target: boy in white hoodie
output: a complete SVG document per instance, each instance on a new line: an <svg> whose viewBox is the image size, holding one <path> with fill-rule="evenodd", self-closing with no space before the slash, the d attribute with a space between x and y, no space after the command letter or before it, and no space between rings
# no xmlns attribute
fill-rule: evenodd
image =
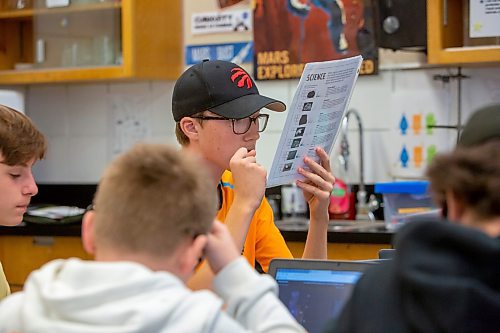
<svg viewBox="0 0 500 333"><path fill-rule="evenodd" d="M163 145L140 144L118 158L107 168L96 193L94 209L85 215L82 228L84 248L95 256L95 262L76 259L52 261L30 275L22 292L11 295L0 304L0 332L50 332L54 333L93 332L241 332L245 331L266 332L303 332L303 328L296 322L276 297L277 285L270 277L257 274L239 254L226 227L213 219L217 208L216 193L200 161ZM184 285L203 255L216 275L213 288L220 298L208 291L193 292ZM227 306L223 312L223 302Z"/></svg>

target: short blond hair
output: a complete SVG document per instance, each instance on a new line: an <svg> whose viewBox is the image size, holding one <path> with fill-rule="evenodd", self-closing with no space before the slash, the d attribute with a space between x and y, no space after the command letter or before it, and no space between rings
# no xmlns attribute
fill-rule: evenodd
<svg viewBox="0 0 500 333"><path fill-rule="evenodd" d="M45 155L47 144L45 137L35 126L29 118L23 114L13 109L0 104L0 153L3 158L2 163L11 166L25 164L34 159L42 159Z"/></svg>
<svg viewBox="0 0 500 333"><path fill-rule="evenodd" d="M194 237L208 232L215 217L217 206L216 189L210 181L206 170L200 166L201 161L192 156L168 146L159 144L139 144L113 161L106 170L97 190L94 203L95 207L95 244L136 253L143 253L157 257L169 256L187 237Z"/></svg>

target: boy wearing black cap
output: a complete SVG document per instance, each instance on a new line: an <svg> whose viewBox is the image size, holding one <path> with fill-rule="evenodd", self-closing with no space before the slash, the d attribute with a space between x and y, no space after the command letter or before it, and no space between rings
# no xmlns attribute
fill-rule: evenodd
<svg viewBox="0 0 500 333"><path fill-rule="evenodd" d="M256 162L256 144L260 133L267 127L268 115L259 113L261 109L265 108L278 112L284 111L286 107L282 102L260 95L256 85L247 72L237 65L226 61L208 60L191 67L182 74L174 86L172 109L176 127L176 136L183 149L196 153L204 159L213 177L214 187L218 186L220 201L220 209L216 217L227 225L237 245L250 263L267 271L270 260L277 257L288 258L292 256L283 238L273 222L273 211L265 198L266 170ZM305 162L310 170L298 169L307 181L297 181L297 186L302 189L310 209L310 226L303 257L321 259L326 258L326 253L329 197L335 180L331 172L328 155L323 149L317 148L316 152L320 160L319 164L306 156ZM210 287L210 270L204 265L190 284L193 288Z"/></svg>

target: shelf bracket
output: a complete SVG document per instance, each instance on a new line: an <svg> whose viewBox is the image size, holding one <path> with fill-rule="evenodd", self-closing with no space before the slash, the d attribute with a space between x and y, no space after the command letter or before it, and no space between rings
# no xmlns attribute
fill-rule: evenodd
<svg viewBox="0 0 500 333"><path fill-rule="evenodd" d="M462 117L461 94L462 90L461 85L462 80L470 78L470 76L464 75L462 74L461 67L458 67L457 74L452 74L442 75L438 74L433 76L434 80L443 82L443 84L448 83L452 80L457 80L457 125L428 125L428 128L449 129L453 129L457 130L457 143L458 143L463 126L462 123Z"/></svg>

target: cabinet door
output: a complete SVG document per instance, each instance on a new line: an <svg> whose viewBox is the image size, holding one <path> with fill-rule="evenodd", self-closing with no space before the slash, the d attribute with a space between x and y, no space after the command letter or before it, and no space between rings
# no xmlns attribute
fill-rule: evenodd
<svg viewBox="0 0 500 333"><path fill-rule="evenodd" d="M0 84L19 84L127 79L176 79L182 70L182 53L181 0L157 0L153 1L131 0L0 0Z"/></svg>
<svg viewBox="0 0 500 333"><path fill-rule="evenodd" d="M428 62L432 64L458 64L481 63L489 63L500 62L500 36L488 38L470 38L469 33L469 0L433 0L427 2L427 10Z"/></svg>
<svg viewBox="0 0 500 333"><path fill-rule="evenodd" d="M120 1L106 0L79 0L70 2L66 7L47 8L47 4L43 6L40 2L36 2L42 8L37 8L33 17L33 39L34 59L33 64L35 68L46 68L50 69L80 67L93 67L121 65L122 59L121 34L121 6ZM49 4L51 0L42 2Z"/></svg>
<svg viewBox="0 0 500 333"><path fill-rule="evenodd" d="M347 243L328 243L327 248L327 256L329 260L361 260L378 259L378 252L382 249L389 249L393 247L389 244L369 244ZM287 242L287 245L295 258L301 258L304 250L305 244L304 242Z"/></svg>
<svg viewBox="0 0 500 333"><path fill-rule="evenodd" d="M0 239L0 252L2 255L2 263L6 277L12 287L21 287L30 273L44 264L54 259L76 257L84 259L91 259L91 256L84 251L80 237L57 237L35 236L2 236Z"/></svg>

